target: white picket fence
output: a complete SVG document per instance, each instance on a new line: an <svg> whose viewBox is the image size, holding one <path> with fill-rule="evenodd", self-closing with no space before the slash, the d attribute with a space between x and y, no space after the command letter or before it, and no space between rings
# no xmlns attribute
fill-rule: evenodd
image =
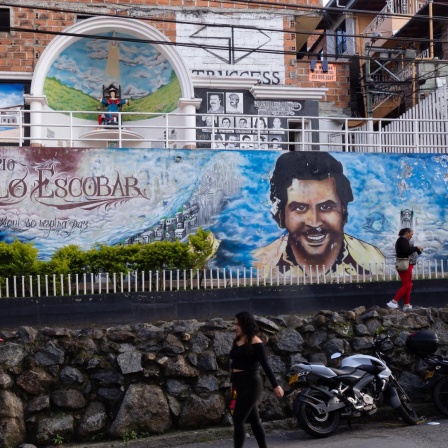
<svg viewBox="0 0 448 448"><path fill-rule="evenodd" d="M389 122L385 120L378 120L378 130L370 132L368 123L359 127L357 132L352 128L353 147L364 148L363 152L410 153L441 153L446 154L448 150L448 128L447 87L444 85L423 99L415 106L396 119Z"/></svg>
<svg viewBox="0 0 448 448"><path fill-rule="evenodd" d="M399 276L393 263L385 263L380 265L369 266L369 270L376 274L339 274L325 271L325 266L304 266L289 270L274 268L266 269L233 267L199 270L177 270L145 271L122 273L108 273L75 275L15 276L11 278L0 278L0 298L39 297L78 296L118 293L148 293L169 291L206 290L226 288L282 286L320 284L342 284L399 281ZM413 269L413 279L447 279L448 263L441 260L427 260L419 262Z"/></svg>

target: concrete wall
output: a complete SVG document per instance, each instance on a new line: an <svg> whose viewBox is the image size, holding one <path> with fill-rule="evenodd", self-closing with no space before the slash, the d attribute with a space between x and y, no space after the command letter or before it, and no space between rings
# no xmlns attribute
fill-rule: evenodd
<svg viewBox="0 0 448 448"><path fill-rule="evenodd" d="M46 298L17 298L0 300L0 328L4 330L16 328L23 325L30 325L34 327L126 324L144 322L155 322L159 320L190 319L231 318L240 310L247 310L260 315L272 315L286 313L308 315L319 310L346 310L359 306L371 307L376 306L384 308L399 286L399 282L378 282L380 283L310 285L300 286L256 287L147 293L128 293ZM412 302L415 307L448 307L448 280L420 280L414 282Z"/></svg>

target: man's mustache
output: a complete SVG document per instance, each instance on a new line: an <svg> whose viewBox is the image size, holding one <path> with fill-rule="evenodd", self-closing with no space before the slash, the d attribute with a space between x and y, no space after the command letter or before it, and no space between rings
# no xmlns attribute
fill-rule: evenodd
<svg viewBox="0 0 448 448"><path fill-rule="evenodd" d="M296 231L291 233L291 236L295 239L296 239L301 236L309 237L318 236L323 236L327 235L327 231L324 227L320 226L316 227L308 227L306 230L302 231Z"/></svg>
<svg viewBox="0 0 448 448"><path fill-rule="evenodd" d="M301 232L308 236L324 235L328 232L321 226L317 226L319 227L308 227L306 231L305 232Z"/></svg>

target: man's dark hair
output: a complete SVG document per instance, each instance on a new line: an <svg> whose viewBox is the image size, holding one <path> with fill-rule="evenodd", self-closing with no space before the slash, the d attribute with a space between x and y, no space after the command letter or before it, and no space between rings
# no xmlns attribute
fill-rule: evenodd
<svg viewBox="0 0 448 448"><path fill-rule="evenodd" d="M270 198L272 203L277 205L272 213L274 218L280 227L284 227L284 210L287 203L287 188L291 186L293 179L304 180L323 180L327 178L334 178L336 183L336 191L344 208L343 215L344 220L346 223L348 215L347 206L349 202L353 201L353 195L350 182L343 173L343 165L327 152L302 152L291 151L283 154L278 158L270 182L271 186L270 193Z"/></svg>

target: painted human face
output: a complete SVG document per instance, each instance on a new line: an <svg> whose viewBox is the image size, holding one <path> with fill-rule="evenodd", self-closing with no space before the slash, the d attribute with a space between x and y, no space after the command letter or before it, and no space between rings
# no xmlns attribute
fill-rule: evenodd
<svg viewBox="0 0 448 448"><path fill-rule="evenodd" d="M222 122L222 126L228 128L230 128L230 120L226 119L225 118Z"/></svg>
<svg viewBox="0 0 448 448"><path fill-rule="evenodd" d="M272 149L278 149L279 147L279 140L274 138L273 140L272 138Z"/></svg>
<svg viewBox="0 0 448 448"><path fill-rule="evenodd" d="M215 137L215 143L214 141L215 147L216 148L225 148L225 146L224 142L220 136L219 137Z"/></svg>
<svg viewBox="0 0 448 448"><path fill-rule="evenodd" d="M334 178L328 178L323 180L302 180L294 179L291 185L287 190L287 203L285 209L285 226L289 233L289 239L298 264L326 264L333 264L342 247L344 220L342 203L336 191L336 184Z"/></svg>
<svg viewBox="0 0 448 448"><path fill-rule="evenodd" d="M211 95L209 99L210 104L210 108L213 110L218 110L221 104L220 97L217 95Z"/></svg>
<svg viewBox="0 0 448 448"><path fill-rule="evenodd" d="M227 147L230 148L236 148L238 140L236 136L229 136L228 144Z"/></svg>
<svg viewBox="0 0 448 448"><path fill-rule="evenodd" d="M236 108L238 106L239 100L238 96L235 96L233 95L229 97L229 102L231 106Z"/></svg>
<svg viewBox="0 0 448 448"><path fill-rule="evenodd" d="M281 126L281 120L278 118L274 118L273 123L273 127L276 128L280 128Z"/></svg>

